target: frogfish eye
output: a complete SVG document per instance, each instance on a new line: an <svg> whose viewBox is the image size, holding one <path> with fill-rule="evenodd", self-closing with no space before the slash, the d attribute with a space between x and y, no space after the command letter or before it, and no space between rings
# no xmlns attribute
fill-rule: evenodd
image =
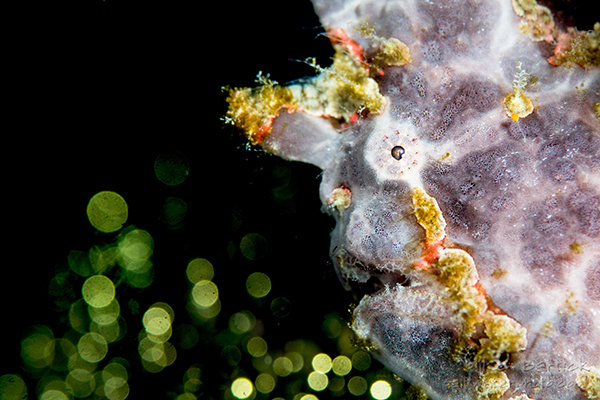
<svg viewBox="0 0 600 400"><path fill-rule="evenodd" d="M397 145L391 149L391 154L393 158L397 160L401 160L404 153L405 153L405 149L401 146Z"/></svg>

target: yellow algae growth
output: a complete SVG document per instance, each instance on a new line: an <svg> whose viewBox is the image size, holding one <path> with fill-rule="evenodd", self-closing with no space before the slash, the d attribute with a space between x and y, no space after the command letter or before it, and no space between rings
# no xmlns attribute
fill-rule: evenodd
<svg viewBox="0 0 600 400"><path fill-rule="evenodd" d="M395 38L387 38L379 36L375 33L374 25L367 22L365 22L354 28L366 38L373 40L379 43L375 55L371 61L373 67L379 69L388 66L402 66L412 61L410 49L406 44Z"/></svg>
<svg viewBox="0 0 600 400"><path fill-rule="evenodd" d="M379 91L379 87L376 81L369 77L367 68L346 52L343 45L334 45L336 52L333 58L333 64L327 68L320 67L312 57L305 61L318 71L319 75L304 80L299 84L283 87L260 73L256 81L262 85L255 88L224 88L229 94L226 100L229 105L224 121L241 129L252 144L259 144L266 134L270 133L272 122L282 108L299 109L314 115L333 118L347 122L353 121L357 113L365 111L372 113L381 113L385 105L385 98Z"/></svg>
<svg viewBox="0 0 600 400"><path fill-rule="evenodd" d="M588 399L593 400L600 400L600 371L597 367L593 366L588 368L582 369L578 374L576 378L576 382L579 387L587 394Z"/></svg>
<svg viewBox="0 0 600 400"><path fill-rule="evenodd" d="M499 399L506 391L510 386L509 380L506 374L502 371L493 371L487 370L484 374L477 390L477 400L492 400Z"/></svg>
<svg viewBox="0 0 600 400"><path fill-rule="evenodd" d="M256 144L262 141L263 136L270 131L270 125L272 120L277 114L282 107L292 107L296 102L289 88L278 85L276 81L270 80L268 75L264 77L260 71L256 81L262 85L255 88L236 88L232 89L224 88L224 90L228 90L229 94L226 101L230 104L224 121L232 124L244 132L250 143Z"/></svg>
<svg viewBox="0 0 600 400"><path fill-rule="evenodd" d="M497 315L489 310L483 289L479 286L479 278L474 260L467 252L461 249L451 249L443 248L438 244L444 237L446 224L436 200L417 186L413 192L413 204L417 221L426 231L426 247L436 249L437 256L433 256L429 272L435 275L438 282L442 284L449 298L453 303L455 323L460 327L462 337L455 344L453 359L458 359L473 368L480 363L487 366L478 389L477 398L483 400L497 399L509 388L509 379L500 369L506 361L504 355L524 350L527 345L526 335L527 330L514 320L506 315ZM482 334L479 348L472 345L471 336L477 332Z"/></svg>
<svg viewBox="0 0 600 400"><path fill-rule="evenodd" d="M444 239L446 223L444 219L440 208L435 198L431 197L420 187L415 187L413 191L413 196L412 201L417 222L426 230L426 237L428 242L435 242Z"/></svg>
<svg viewBox="0 0 600 400"><path fill-rule="evenodd" d="M530 37L533 41L544 41L552 42L554 31L554 23L551 11L546 7L538 5L536 0L512 0L512 4L515 14L522 18L521 23L519 27L521 31Z"/></svg>
<svg viewBox="0 0 600 400"><path fill-rule="evenodd" d="M476 360L490 362L493 367L497 367L503 353L511 353L521 351L525 349L527 345L527 341L526 336L527 330L513 319L507 316L494 314L488 311L484 317L485 334L487 337L480 340L481 344L481 348L476 356Z"/></svg>
<svg viewBox="0 0 600 400"><path fill-rule="evenodd" d="M593 30L585 31L578 31L573 28L568 28L566 33L559 37L559 40L566 43L560 43L554 56L551 57L549 61L554 65L564 65L569 66L575 64L585 68L589 68L600 67L600 23L596 22Z"/></svg>
<svg viewBox="0 0 600 400"><path fill-rule="evenodd" d="M329 196L328 203L330 207L337 210L342 214L345 209L349 208L352 202L352 195L351 191L347 188L343 187L339 187L334 189Z"/></svg>
<svg viewBox="0 0 600 400"><path fill-rule="evenodd" d="M525 88L527 85L530 75L522 67L521 61L516 66L517 71L513 81L513 91L504 97L504 104L507 115L512 118L516 122L520 118L524 118L532 113L534 108L533 104L529 98L524 93Z"/></svg>
<svg viewBox="0 0 600 400"><path fill-rule="evenodd" d="M356 113L367 111L371 113L378 114L382 112L386 103L385 98L380 92L377 82L369 77L367 68L346 52L344 47L340 44L334 46L335 52L332 65L326 69L317 65L314 59L308 59L307 63L317 70L321 74L298 85L290 86L302 109L316 115L331 117L346 121L351 121Z"/></svg>
<svg viewBox="0 0 600 400"><path fill-rule="evenodd" d="M473 259L468 253L460 249L445 249L442 253L439 259L434 265L433 271L437 274L438 281L444 285L451 298L457 301L457 306L455 310L457 321L463 328L466 335L469 335L475 332L477 323L481 323L483 314L487 308L485 299L474 286L478 280L478 276Z"/></svg>

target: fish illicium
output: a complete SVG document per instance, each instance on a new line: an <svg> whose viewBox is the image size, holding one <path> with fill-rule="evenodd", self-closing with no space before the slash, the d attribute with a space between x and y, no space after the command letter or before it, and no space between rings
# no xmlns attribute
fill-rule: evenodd
<svg viewBox="0 0 600 400"><path fill-rule="evenodd" d="M336 51L331 67L323 68L308 60L320 74L283 87L260 74L258 87L228 89L229 108L225 120L243 130L250 142L286 159L311 163L323 169L320 196L325 209L338 222L331 236L331 256L341 283L361 301L353 312L352 327L360 343L397 375L419 386L431 399L600 399L600 67L600 22L590 32L559 28L549 10L532 0L389 0L313 0L313 4Z"/></svg>

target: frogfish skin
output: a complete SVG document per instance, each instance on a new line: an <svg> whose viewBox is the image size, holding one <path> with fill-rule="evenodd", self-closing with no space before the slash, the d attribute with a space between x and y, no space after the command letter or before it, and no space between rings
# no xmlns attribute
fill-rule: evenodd
<svg viewBox="0 0 600 400"><path fill-rule="evenodd" d="M323 169L320 195L324 210L336 219L329 250L340 282L358 299L350 322L358 341L395 374L417 385L430 399L600 400L600 22L587 32L562 26L548 9L530 0L316 0L312 3L335 50L332 66L324 68L309 59L317 74L284 87L260 74L258 88L227 88L229 107L225 120L241 129L251 143L286 159L311 163Z"/></svg>

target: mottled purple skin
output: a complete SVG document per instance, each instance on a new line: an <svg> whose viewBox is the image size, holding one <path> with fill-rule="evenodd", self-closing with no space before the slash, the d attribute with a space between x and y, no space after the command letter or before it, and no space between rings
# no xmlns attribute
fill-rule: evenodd
<svg viewBox="0 0 600 400"><path fill-rule="evenodd" d="M366 49L370 44L353 27L366 20L374 25L378 36L398 38L410 47L413 61L405 66L387 68L377 80L387 103L383 114L363 117L341 133L327 120L300 112L280 114L263 146L285 158L313 163L324 170L320 194L324 207L338 222L331 236L331 253L344 286L362 298L353 318L376 348L375 355L396 374L424 387L432 399L474 399L480 371L464 371L448 354L459 329L453 324L442 285L410 266L421 257L422 228L416 221L411 200L413 187L419 186L436 199L447 223L446 247L465 249L474 259L481 283L494 304L527 329L527 349L510 357L506 373L511 383L502 400L526 393L531 399L587 399L574 380L582 368L600 365L600 125L593 108L600 99L600 70L577 67L555 67L549 64L543 45L522 34L509 0L479 1L352 1L314 0L315 9L325 27L341 28ZM518 63L538 81L524 89L536 108L532 114L515 122L507 116L502 99L513 90L513 80ZM342 212L329 207L331 191L344 186L352 192L352 204ZM401 144L407 151L400 161L391 156L391 148Z"/></svg>

